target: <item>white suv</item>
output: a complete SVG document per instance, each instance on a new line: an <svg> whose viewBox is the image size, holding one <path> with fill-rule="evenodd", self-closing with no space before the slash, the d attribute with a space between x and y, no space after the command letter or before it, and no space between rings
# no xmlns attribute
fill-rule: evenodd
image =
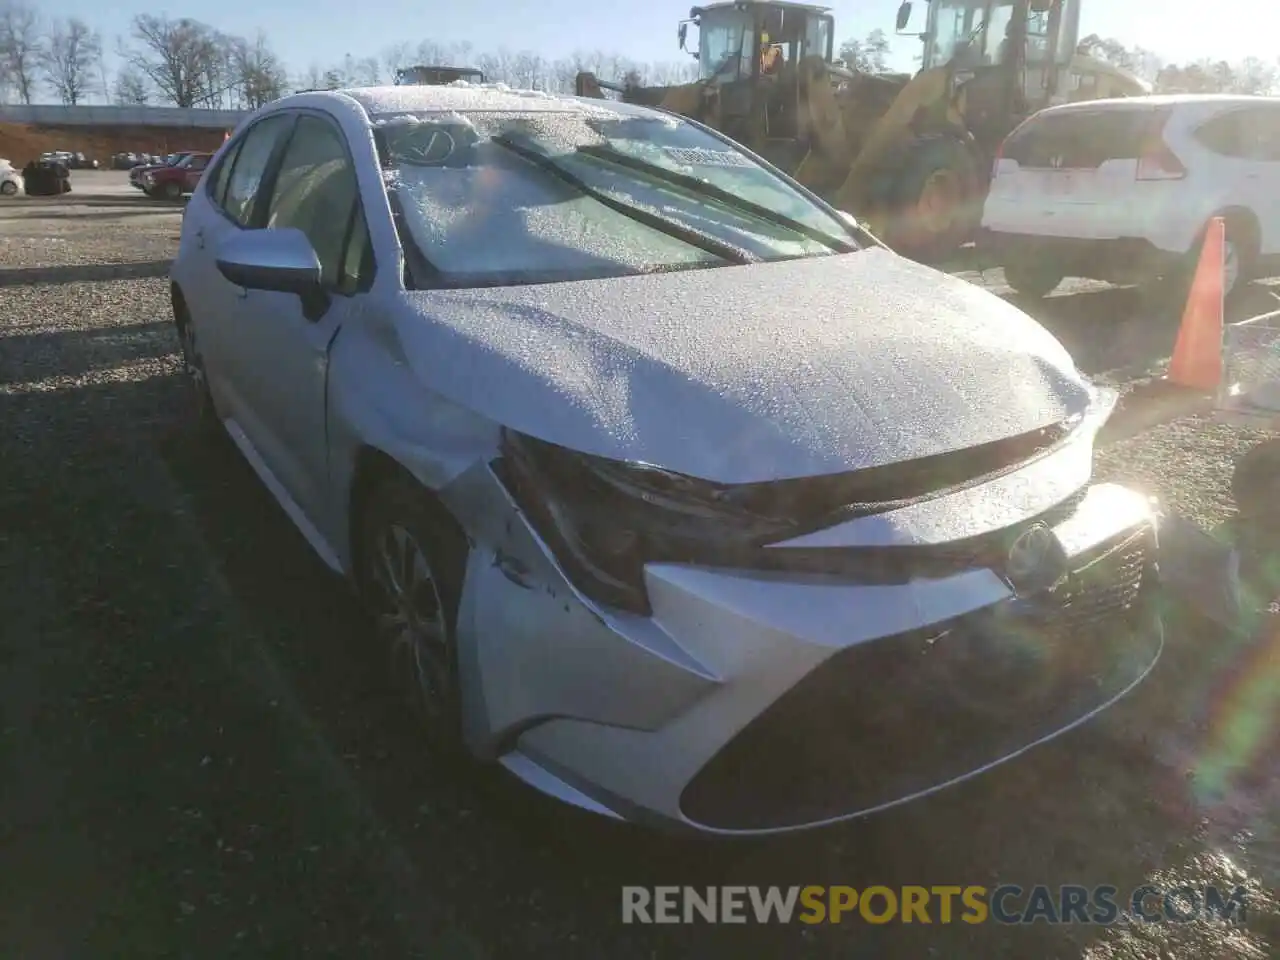
<svg viewBox="0 0 1280 960"><path fill-rule="evenodd" d="M1187 94L1093 101L1049 108L1029 118L1006 139L996 159L978 242L986 260L1004 267L1009 285L1022 294L1043 297L1068 275L1121 283L1141 283L1157 277L1183 280L1195 264L1206 224L1217 214L1227 218L1226 292L1253 276L1265 276L1280 252L1280 98Z"/></svg>

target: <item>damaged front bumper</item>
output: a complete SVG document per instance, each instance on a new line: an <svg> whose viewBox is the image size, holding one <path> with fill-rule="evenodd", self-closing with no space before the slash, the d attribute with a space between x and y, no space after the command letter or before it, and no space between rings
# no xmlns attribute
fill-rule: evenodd
<svg viewBox="0 0 1280 960"><path fill-rule="evenodd" d="M1136 687L1153 667L1162 649L1162 630L1155 603L1157 530L1147 498L1115 484L1087 485L1092 444L1070 444L1027 469L932 500L853 520L776 546L778 550L855 549L878 544L937 550L975 543L974 531L1016 532L1035 521L1052 530L1067 572L1053 587L1017 593L997 564L976 556L968 567L890 583L788 569L760 570L665 562L643 567L647 612L629 612L593 601L577 587L489 464L475 467L445 491L457 516L467 518L473 543L458 622L465 737L476 756L493 759L539 790L601 815L723 834L770 833L829 824L907 802L983 772L1086 721Z"/></svg>

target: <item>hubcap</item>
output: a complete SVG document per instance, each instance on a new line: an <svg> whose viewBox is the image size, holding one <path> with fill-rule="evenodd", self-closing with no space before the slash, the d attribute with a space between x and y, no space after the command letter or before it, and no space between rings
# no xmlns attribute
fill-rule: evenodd
<svg viewBox="0 0 1280 960"><path fill-rule="evenodd" d="M1228 239L1225 243L1224 250L1224 260L1223 283L1224 293L1230 293L1238 281L1240 272L1239 252L1235 244Z"/></svg>
<svg viewBox="0 0 1280 960"><path fill-rule="evenodd" d="M453 691L450 642L439 591L425 553L411 533L400 525L392 524L382 531L373 545L371 567L375 623L378 633L389 644L394 681L408 684L415 705L430 718L438 717L448 710Z"/></svg>

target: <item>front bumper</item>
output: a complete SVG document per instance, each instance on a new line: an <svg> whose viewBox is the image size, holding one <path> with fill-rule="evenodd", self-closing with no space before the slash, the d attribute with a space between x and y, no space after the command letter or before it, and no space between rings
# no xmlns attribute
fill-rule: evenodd
<svg viewBox="0 0 1280 960"><path fill-rule="evenodd" d="M457 515L477 521L458 622L465 733L473 753L497 760L537 789L606 816L721 834L761 834L825 825L904 803L981 773L1090 719L1139 683L1159 659L1163 635L1154 603L1156 530L1147 499L1116 484L1085 487L1092 444L1072 444L1032 468L929 504L856 521L806 539L853 546L888 540L945 549L972 537L972 527L1006 533L1037 517L1055 532L1072 575L1053 592L1019 597L991 564L937 579L871 585L806 574L651 565L645 571L653 615L646 617L598 608L577 591L489 471L466 475L448 492ZM997 515L1018 487L1013 528ZM936 519L954 513L950 534Z"/></svg>

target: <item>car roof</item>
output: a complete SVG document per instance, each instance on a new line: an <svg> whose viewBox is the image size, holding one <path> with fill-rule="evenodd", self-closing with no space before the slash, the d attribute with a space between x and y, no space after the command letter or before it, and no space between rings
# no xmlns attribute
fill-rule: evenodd
<svg viewBox="0 0 1280 960"><path fill-rule="evenodd" d="M1057 114L1073 112L1090 112L1098 110L1129 110L1159 107L1206 105L1228 106L1233 105L1254 105L1264 103L1280 105L1280 97L1234 94L1204 94L1176 93L1089 100L1055 106L1045 109L1043 114Z"/></svg>
<svg viewBox="0 0 1280 960"><path fill-rule="evenodd" d="M646 115L655 116L657 112L642 106L615 101L517 89L498 83L479 84L461 81L446 85L423 85L364 87L325 91L308 91L287 96L270 104L271 110L311 106L324 107L336 113L350 112L356 106L366 120L389 119L399 114L468 112L473 111L522 113L541 112L613 113L628 116Z"/></svg>

